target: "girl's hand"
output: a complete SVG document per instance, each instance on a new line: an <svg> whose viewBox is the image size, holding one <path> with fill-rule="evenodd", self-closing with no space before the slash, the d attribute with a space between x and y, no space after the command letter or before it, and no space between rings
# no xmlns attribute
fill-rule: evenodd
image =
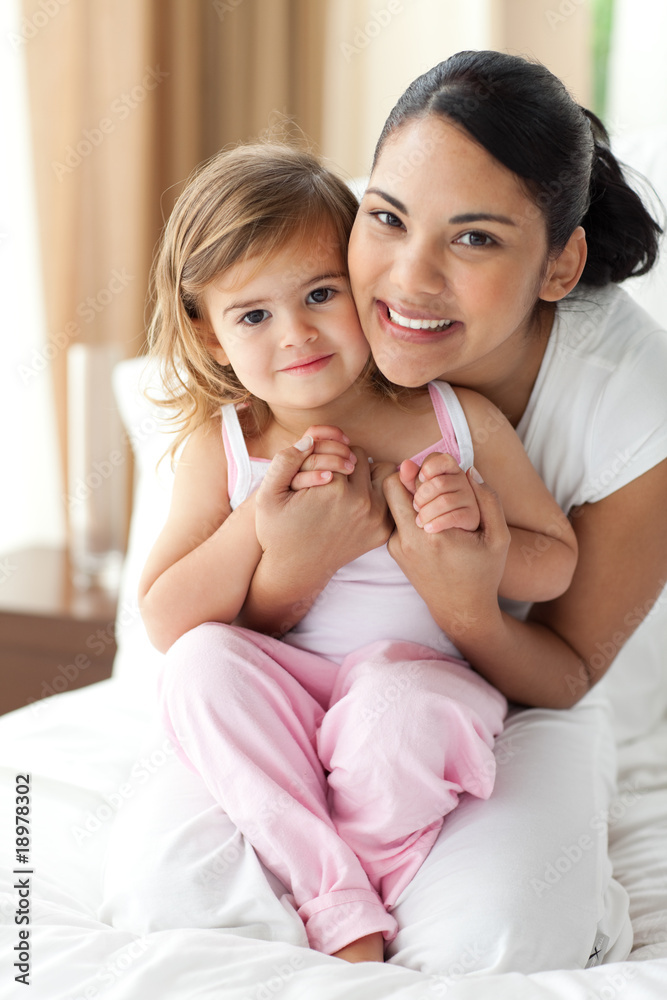
<svg viewBox="0 0 667 1000"><path fill-rule="evenodd" d="M394 469L387 463L370 466L367 455L359 447L351 451L355 458L353 472L333 473L327 490L303 488L293 490L293 483L297 475L313 474L299 472L305 461L315 454L315 442L311 434L310 443L302 451L293 446L276 454L257 493L256 506L256 524L257 536L263 551L288 559L293 566L297 560L331 568L330 576L338 568L367 551L386 542L394 528L382 488L382 481ZM330 463L335 459L331 452L321 456Z"/></svg>
<svg viewBox="0 0 667 1000"><path fill-rule="evenodd" d="M349 446L350 440L337 426L313 425L304 434L313 438L314 445L311 451L303 461L299 470L291 481L290 488L295 491L332 482L334 472L347 475L353 472L358 459Z"/></svg>
<svg viewBox="0 0 667 1000"><path fill-rule="evenodd" d="M403 483L398 473L384 479L384 492L396 526L388 544L389 552L421 595L438 624L456 643L458 635L477 624L493 620L498 616L498 589L504 570L510 536L498 496L488 485L476 482L470 470L466 475L477 504L480 516L479 527L474 531L455 528L429 534L416 525L412 493ZM415 497L421 488L416 478ZM441 456L433 456L433 465L437 464ZM414 470L403 470L405 475Z"/></svg>
<svg viewBox="0 0 667 1000"><path fill-rule="evenodd" d="M430 534L453 528L474 531L478 529L480 522L480 512L476 497L466 474L451 455L444 453L433 453L428 455L420 470L412 460L404 461L399 470L400 481L413 495L413 507L417 511L416 524Z"/></svg>

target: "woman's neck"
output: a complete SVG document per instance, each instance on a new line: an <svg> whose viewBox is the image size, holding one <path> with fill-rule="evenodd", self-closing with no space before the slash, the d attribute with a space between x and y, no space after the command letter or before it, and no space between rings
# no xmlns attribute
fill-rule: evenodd
<svg viewBox="0 0 667 1000"><path fill-rule="evenodd" d="M469 388L485 396L499 408L515 428L523 416L537 378L548 343L555 315L555 303L544 303L530 329L516 338L515 342L503 345L502 349L485 359L470 370L449 373L441 376L446 381Z"/></svg>

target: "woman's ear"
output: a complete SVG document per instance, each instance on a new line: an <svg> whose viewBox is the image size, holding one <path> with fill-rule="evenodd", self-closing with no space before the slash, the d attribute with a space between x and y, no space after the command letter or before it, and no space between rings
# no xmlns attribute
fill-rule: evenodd
<svg viewBox="0 0 667 1000"><path fill-rule="evenodd" d="M587 259L587 247L584 227L578 226L571 235L565 247L558 257L549 261L546 274L541 286L538 297L545 301L557 301L563 298L575 287L581 276Z"/></svg>
<svg viewBox="0 0 667 1000"><path fill-rule="evenodd" d="M225 366L229 364L228 358L208 321L204 319L194 318L191 321L200 336L204 346L218 364Z"/></svg>

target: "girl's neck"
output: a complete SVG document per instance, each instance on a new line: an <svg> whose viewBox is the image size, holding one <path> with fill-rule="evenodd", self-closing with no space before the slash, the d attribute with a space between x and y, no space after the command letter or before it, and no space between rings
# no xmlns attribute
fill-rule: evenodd
<svg viewBox="0 0 667 1000"><path fill-rule="evenodd" d="M331 425L340 427L355 444L361 440L363 429L395 405L392 401L375 393L370 386L354 385L341 396L324 406L306 410L281 407L272 409L268 425L261 435L261 439L254 439L255 455L265 451L273 453L297 441L311 425ZM272 457L269 453L261 457Z"/></svg>

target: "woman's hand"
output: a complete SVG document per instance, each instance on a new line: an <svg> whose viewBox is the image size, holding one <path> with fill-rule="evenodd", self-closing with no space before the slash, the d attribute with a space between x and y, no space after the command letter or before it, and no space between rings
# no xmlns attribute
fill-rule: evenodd
<svg viewBox="0 0 667 1000"><path fill-rule="evenodd" d="M479 527L473 531L455 527L433 533L427 533L415 523L415 502L421 488L416 469L404 464L401 473L387 477L384 482L384 492L396 526L388 545L390 553L425 601L438 625L455 641L470 628L496 618L499 614L498 589L504 570L510 535L497 494L485 483L476 481L472 469L466 475L479 511ZM426 458L423 468L425 481L447 473L451 457L434 453Z"/></svg>
<svg viewBox="0 0 667 1000"><path fill-rule="evenodd" d="M393 531L393 524L383 492L382 482L395 468L388 463L369 464L367 454L360 448L353 449L357 462L350 474L333 473L331 482L315 488L292 489L292 482L307 456L313 454L314 442L311 436L303 448L289 447L275 456L256 495L255 525L262 556L252 581L246 604L238 620L241 625L272 634L282 634L300 620L338 569L368 551L385 543Z"/></svg>

